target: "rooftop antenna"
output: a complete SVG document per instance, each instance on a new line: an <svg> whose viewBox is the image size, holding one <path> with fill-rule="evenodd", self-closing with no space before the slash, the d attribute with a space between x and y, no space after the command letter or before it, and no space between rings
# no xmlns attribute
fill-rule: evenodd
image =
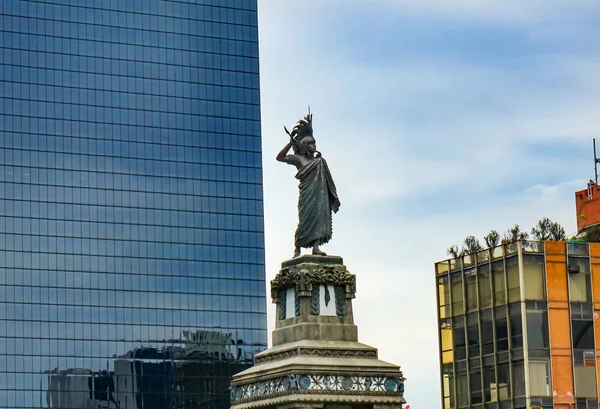
<svg viewBox="0 0 600 409"><path fill-rule="evenodd" d="M594 159L595 169L595 180L596 186L598 183L598 166L597 166L600 161L600 158L597 157L596 150L596 145L595 138L593 138Z"/></svg>

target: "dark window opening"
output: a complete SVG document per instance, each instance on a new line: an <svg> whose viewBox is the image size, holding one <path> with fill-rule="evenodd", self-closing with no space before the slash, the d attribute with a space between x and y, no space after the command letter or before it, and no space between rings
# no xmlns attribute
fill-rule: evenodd
<svg viewBox="0 0 600 409"><path fill-rule="evenodd" d="M503 351L508 351L508 324L506 314L506 306L496 308L495 313L496 344L496 348L498 352Z"/></svg>
<svg viewBox="0 0 600 409"><path fill-rule="evenodd" d="M594 334L593 321L589 320L572 320L572 331L573 349L594 349Z"/></svg>
<svg viewBox="0 0 600 409"><path fill-rule="evenodd" d="M512 348L523 348L523 333L521 311L521 307L520 303L515 303L510 305L510 322L511 344Z"/></svg>
<svg viewBox="0 0 600 409"><path fill-rule="evenodd" d="M454 325L452 329L453 333L454 344L455 360L458 361L466 359L466 340L464 322L464 316L454 318Z"/></svg>
<svg viewBox="0 0 600 409"><path fill-rule="evenodd" d="M481 371L473 371L470 375L471 399L471 404L478 404L483 402L482 392Z"/></svg>
<svg viewBox="0 0 600 409"><path fill-rule="evenodd" d="M493 330L494 326L492 320L492 309L488 309L481 312L481 330L483 346L483 355L493 354L494 350L494 337Z"/></svg>
<svg viewBox="0 0 600 409"><path fill-rule="evenodd" d="M515 397L521 396L525 396L525 380L524 369L524 365L522 362L518 364L513 364L513 377L514 393Z"/></svg>
<svg viewBox="0 0 600 409"><path fill-rule="evenodd" d="M497 394L499 401L508 401L510 398L510 374L509 367L508 363L506 364L499 364L498 367Z"/></svg>
<svg viewBox="0 0 600 409"><path fill-rule="evenodd" d="M528 346L530 348L549 348L548 323L547 311L533 311L527 310L527 324Z"/></svg>
<svg viewBox="0 0 600 409"><path fill-rule="evenodd" d="M469 357L476 357L480 355L479 329L478 313L472 313L467 316L467 333L468 349Z"/></svg>

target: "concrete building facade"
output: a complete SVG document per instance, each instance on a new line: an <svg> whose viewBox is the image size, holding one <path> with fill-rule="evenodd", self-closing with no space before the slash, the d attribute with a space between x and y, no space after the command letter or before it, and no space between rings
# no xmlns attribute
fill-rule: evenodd
<svg viewBox="0 0 600 409"><path fill-rule="evenodd" d="M600 340L600 323L597 318L600 310L600 244L595 244L546 241L542 242L521 241L436 263L437 293L442 396L443 408L537 408L584 409L598 408Z"/></svg>

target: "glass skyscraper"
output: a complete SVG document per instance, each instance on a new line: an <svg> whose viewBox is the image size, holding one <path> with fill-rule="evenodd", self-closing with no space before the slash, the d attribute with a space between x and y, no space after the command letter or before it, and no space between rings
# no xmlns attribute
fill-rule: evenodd
<svg viewBox="0 0 600 409"><path fill-rule="evenodd" d="M266 320L257 23L256 0L0 0L0 408L228 409L230 375L250 365L253 354L267 346Z"/></svg>

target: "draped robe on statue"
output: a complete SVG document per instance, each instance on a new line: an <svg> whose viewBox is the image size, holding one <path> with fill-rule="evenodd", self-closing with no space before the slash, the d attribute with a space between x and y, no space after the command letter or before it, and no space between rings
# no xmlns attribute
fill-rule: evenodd
<svg viewBox="0 0 600 409"><path fill-rule="evenodd" d="M295 243L297 247L311 247L315 244L320 245L328 242L332 236L332 212L338 212L340 203L333 180L325 159L317 157L298 171L295 177L299 180L299 200L298 205L299 223L295 235Z"/></svg>

